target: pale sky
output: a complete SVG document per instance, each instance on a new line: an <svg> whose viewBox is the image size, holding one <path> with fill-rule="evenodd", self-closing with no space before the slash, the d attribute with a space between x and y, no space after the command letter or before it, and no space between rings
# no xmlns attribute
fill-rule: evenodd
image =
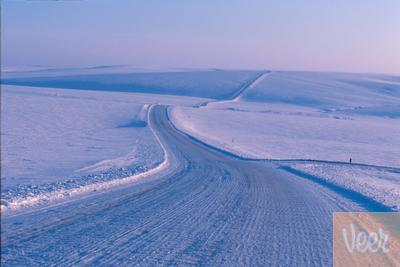
<svg viewBox="0 0 400 267"><path fill-rule="evenodd" d="M58 67L124 64L148 68L152 67L262 69L368 72L400 74L400 0L252 0L248 1L228 0L158 0L66 0L62 1L40 0L2 0L1 58L3 66L41 65Z"/></svg>

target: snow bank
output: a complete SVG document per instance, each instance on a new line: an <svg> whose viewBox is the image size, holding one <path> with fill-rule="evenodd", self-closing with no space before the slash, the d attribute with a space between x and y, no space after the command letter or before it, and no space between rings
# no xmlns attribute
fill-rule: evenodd
<svg viewBox="0 0 400 267"><path fill-rule="evenodd" d="M319 164L292 164L291 167L311 175L318 177L341 187L352 190L370 198L395 210L400 211L400 173L399 169L395 169L377 168L364 166L348 165L326 164L321 163Z"/></svg>
<svg viewBox="0 0 400 267"><path fill-rule="evenodd" d="M162 160L155 166L148 170L145 165L141 171L131 173L127 172L121 173L117 173L122 169L118 169L116 173L114 164L111 166L107 165L107 172L98 172L98 170L92 170L94 174L85 176L81 179L76 181L72 180L36 186L29 185L24 187L15 188L15 190L6 190L2 195L0 208L2 212L14 211L18 209L23 208L46 204L53 202L59 202L66 198L77 196L84 194L102 191L117 186L128 184L139 180L143 178L152 176L164 169L170 164L169 154L165 146L159 137L157 132L150 125L150 130L154 136L162 150Z"/></svg>
<svg viewBox="0 0 400 267"><path fill-rule="evenodd" d="M141 112L143 105L135 103L134 98L121 96L110 99L108 94L89 96L75 93L64 95L62 90L50 89L44 92L39 89L11 88L6 86L2 91L2 173L3 179L2 188L22 184L34 185L62 180L74 174L74 171L102 161L126 158L123 163L120 159L116 167L131 167L133 162L138 162L138 166L150 166L159 160L160 150L148 128L122 127L137 117Z"/></svg>

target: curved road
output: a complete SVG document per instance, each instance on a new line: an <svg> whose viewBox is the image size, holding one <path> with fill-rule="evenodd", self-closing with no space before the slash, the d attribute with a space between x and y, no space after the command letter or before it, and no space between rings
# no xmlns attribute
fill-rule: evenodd
<svg viewBox="0 0 400 267"><path fill-rule="evenodd" d="M175 129L168 120L167 107L155 106L150 115L152 124L170 153L171 167L148 182L117 188L55 206L3 219L2 224L2 262L4 266L15 265L33 266L55 265L59 266L80 265L212 265L216 266L271 265L331 265L332 211L362 210L361 206L315 183L292 175L269 163L244 161L224 155L189 138Z"/></svg>

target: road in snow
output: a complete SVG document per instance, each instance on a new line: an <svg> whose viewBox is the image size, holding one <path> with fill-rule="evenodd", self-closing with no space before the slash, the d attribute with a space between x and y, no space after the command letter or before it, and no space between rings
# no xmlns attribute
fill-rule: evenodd
<svg viewBox="0 0 400 267"><path fill-rule="evenodd" d="M173 110L172 119L179 128L208 143L245 157L277 159L311 159L349 162L349 158L353 158L353 162L394 167L400 167L400 83L394 81L392 76L374 75L292 72L271 72L265 74L241 91L240 98L235 98L236 101L217 101L202 108L176 106Z"/></svg>
<svg viewBox="0 0 400 267"><path fill-rule="evenodd" d="M273 72L266 73L249 85L233 100L211 102L207 105L203 104L202 108L175 106L171 112L171 119L179 129L208 144L245 158L272 160L303 174L354 192L387 206L394 210L400 210L400 91L399 78L387 75L298 72ZM351 157L353 164L348 164Z"/></svg>
<svg viewBox="0 0 400 267"><path fill-rule="evenodd" d="M358 200L350 199L315 182L297 177L281 170L271 163L245 161L231 157L199 143L175 129L169 121L166 107L156 106L152 111L149 119L170 153L170 167L155 178L139 184L118 188L27 213L2 218L2 262L4 266L17 265L31 266L36 265L119 265L184 265L193 264L234 266L239 265L289 265L294 266L317 265L331 265L332 211L369 210L374 209Z"/></svg>

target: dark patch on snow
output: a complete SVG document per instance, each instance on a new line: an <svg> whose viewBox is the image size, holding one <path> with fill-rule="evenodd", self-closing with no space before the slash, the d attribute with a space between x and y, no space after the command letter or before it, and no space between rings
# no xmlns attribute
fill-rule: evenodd
<svg viewBox="0 0 400 267"><path fill-rule="evenodd" d="M117 128L142 128L147 126L147 122L142 120L136 120L129 122L129 123L118 126Z"/></svg>

